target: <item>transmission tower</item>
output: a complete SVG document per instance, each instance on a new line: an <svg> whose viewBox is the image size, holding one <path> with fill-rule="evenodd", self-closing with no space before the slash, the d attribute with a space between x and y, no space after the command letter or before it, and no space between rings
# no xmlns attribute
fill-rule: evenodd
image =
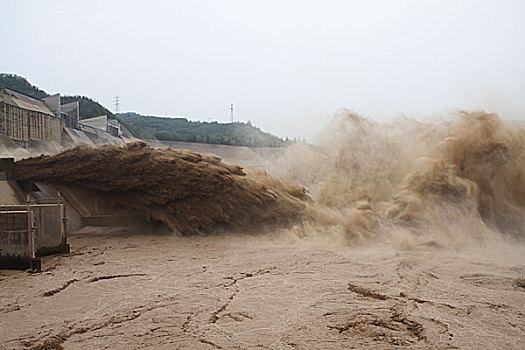
<svg viewBox="0 0 525 350"><path fill-rule="evenodd" d="M234 106L235 105L231 104L230 109L230 120L232 124L234 121Z"/></svg>
<svg viewBox="0 0 525 350"><path fill-rule="evenodd" d="M114 99L115 110L116 111L114 112L118 114L120 111L120 104L121 100L119 96L117 94Z"/></svg>

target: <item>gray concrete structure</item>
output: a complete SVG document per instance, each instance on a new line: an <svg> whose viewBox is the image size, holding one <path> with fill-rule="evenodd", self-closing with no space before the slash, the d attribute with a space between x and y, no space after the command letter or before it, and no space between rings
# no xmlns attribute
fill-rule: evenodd
<svg viewBox="0 0 525 350"><path fill-rule="evenodd" d="M61 105L61 111L62 117L65 121L65 125L67 128L78 129L79 123L79 105L78 101L74 101L66 104Z"/></svg>
<svg viewBox="0 0 525 350"><path fill-rule="evenodd" d="M26 147L30 146L32 140L37 141L60 141L60 137L62 126L61 120L55 113L46 103L7 89L0 89L0 133L4 134L22 146ZM56 96L49 102L56 102Z"/></svg>
<svg viewBox="0 0 525 350"><path fill-rule="evenodd" d="M66 207L63 198L57 190L46 188L43 184L39 186L33 183L17 182L13 179L13 158L8 159L0 159L0 193L3 199L0 205L0 268L40 268L38 257L53 254L69 252L69 247L67 233Z"/></svg>
<svg viewBox="0 0 525 350"><path fill-rule="evenodd" d="M108 133L114 137L120 137L121 135L120 124L118 120L114 119L108 119L107 115L104 115L96 117L81 120L79 123L82 128L86 131L93 131L93 129L103 131Z"/></svg>
<svg viewBox="0 0 525 350"><path fill-rule="evenodd" d="M28 210L16 210L13 208L10 210L0 210L0 268L25 268L32 267L35 256L34 232L33 227L34 223L33 218L33 213Z"/></svg>
<svg viewBox="0 0 525 350"><path fill-rule="evenodd" d="M85 126L103 131L107 131L108 120L107 115L104 115L96 117L81 120L80 123L81 126Z"/></svg>

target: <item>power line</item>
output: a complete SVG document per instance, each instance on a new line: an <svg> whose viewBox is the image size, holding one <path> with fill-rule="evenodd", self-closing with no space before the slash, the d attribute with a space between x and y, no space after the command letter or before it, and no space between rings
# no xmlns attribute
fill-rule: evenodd
<svg viewBox="0 0 525 350"><path fill-rule="evenodd" d="M230 120L232 124L234 121L234 107L233 102L230 107Z"/></svg>
<svg viewBox="0 0 525 350"><path fill-rule="evenodd" d="M120 111L120 104L121 100L119 96L117 94L114 99L115 111L115 113L119 113Z"/></svg>

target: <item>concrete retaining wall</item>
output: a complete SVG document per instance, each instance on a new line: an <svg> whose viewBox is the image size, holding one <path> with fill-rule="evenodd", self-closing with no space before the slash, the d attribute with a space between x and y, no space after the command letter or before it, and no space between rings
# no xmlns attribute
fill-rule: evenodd
<svg viewBox="0 0 525 350"><path fill-rule="evenodd" d="M6 205L0 206L0 213L21 212L31 212L31 220L30 225L34 228L33 241L33 248L36 256L41 256L53 254L63 253L68 250L66 225L65 214L65 208L63 204L32 204L28 205L16 205L8 206ZM13 231L12 226L9 221L0 221L0 231ZM4 246L0 244L0 249L3 249Z"/></svg>
<svg viewBox="0 0 525 350"><path fill-rule="evenodd" d="M35 249L32 212L28 211L0 211L0 268L30 268L35 257Z"/></svg>

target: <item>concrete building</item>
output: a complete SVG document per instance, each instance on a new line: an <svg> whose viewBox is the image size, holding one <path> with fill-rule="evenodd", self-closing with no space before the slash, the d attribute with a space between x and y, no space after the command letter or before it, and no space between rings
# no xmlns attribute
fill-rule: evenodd
<svg viewBox="0 0 525 350"><path fill-rule="evenodd" d="M120 122L116 119L111 119L109 120L108 121L107 128L107 132L113 136L116 137L120 137L121 135L121 131Z"/></svg>
<svg viewBox="0 0 525 350"><path fill-rule="evenodd" d="M33 143L41 141L61 141L62 129L66 126L72 128L78 128L79 112L78 102L74 102L62 105L60 103L60 95L58 94L39 100L30 97L8 89L0 89L0 133L4 134L23 147L29 147Z"/></svg>
<svg viewBox="0 0 525 350"><path fill-rule="evenodd" d="M74 129L78 129L79 125L79 101L75 101L65 104L60 105L62 119L64 119L66 127Z"/></svg>
<svg viewBox="0 0 525 350"><path fill-rule="evenodd" d="M70 251L66 232L75 231L86 225L129 225L129 217L119 216L112 212L108 214L103 195L93 191L84 191L80 189L37 182L17 181L14 177L14 159L29 156L35 152L53 154L67 148L82 145L96 146L102 144L124 145L125 141L120 135L120 126L117 121L111 121L105 116L89 119L79 122L79 101L63 104L59 94L39 100L8 89L0 89L0 268L27 268L40 269L43 256ZM67 194L62 196L62 190Z"/></svg>
<svg viewBox="0 0 525 350"><path fill-rule="evenodd" d="M5 134L20 145L25 147L30 146L31 141L60 141L61 132L63 124L58 114L50 108L47 103L7 89L0 89L0 133ZM56 105L56 96L49 96L48 101L59 113L60 105Z"/></svg>
<svg viewBox="0 0 525 350"><path fill-rule="evenodd" d="M39 100L3 87L0 91L0 154L6 143L15 143L16 147L29 148L34 148L44 152L55 153L65 147L70 147L81 144L95 145L102 144L112 144L123 145L126 141L122 134L122 127L117 119L109 119L106 115L80 120L79 100L61 105L60 93ZM3 152L6 156L10 152Z"/></svg>
<svg viewBox="0 0 525 350"><path fill-rule="evenodd" d="M90 129L95 129L106 132L115 137L120 137L121 133L119 120L113 119L108 119L107 115L101 115L103 116L94 117L86 119L83 119L80 123L81 126L85 127L89 130Z"/></svg>

